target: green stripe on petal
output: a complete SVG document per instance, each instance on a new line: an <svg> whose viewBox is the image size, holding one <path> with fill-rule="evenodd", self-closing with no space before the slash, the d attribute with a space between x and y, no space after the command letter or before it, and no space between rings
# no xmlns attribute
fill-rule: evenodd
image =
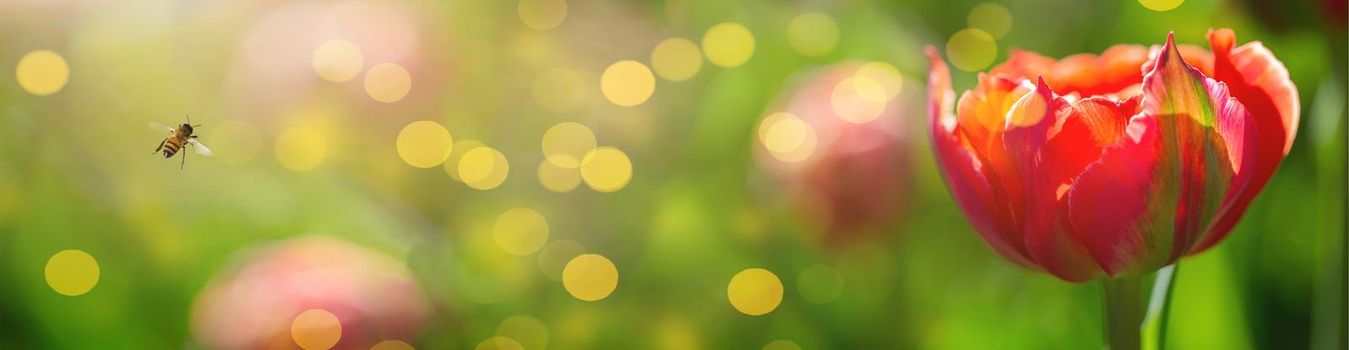
<svg viewBox="0 0 1349 350"><path fill-rule="evenodd" d="M1165 46L1156 59L1152 71L1145 76L1143 84L1144 93L1147 97L1144 101L1144 111L1154 115L1166 115L1187 116L1198 121L1200 125L1207 127L1214 125L1214 106L1209 99L1205 83L1206 78L1200 71L1185 63L1174 41L1174 34L1170 34Z"/></svg>
<svg viewBox="0 0 1349 350"><path fill-rule="evenodd" d="M1172 261L1188 251L1210 224L1220 207L1234 173L1226 143L1216 126L1222 106L1236 101L1231 100L1226 86L1205 76L1198 70L1188 65L1181 56L1174 41L1174 35L1169 35L1165 46L1159 54L1151 72L1146 75L1143 82L1144 97L1142 107L1143 113L1157 117L1162 126L1164 154L1160 157L1163 179L1175 179L1177 193L1163 193L1174 197L1175 209L1172 249L1166 261ZM1227 118L1246 118L1242 115Z"/></svg>

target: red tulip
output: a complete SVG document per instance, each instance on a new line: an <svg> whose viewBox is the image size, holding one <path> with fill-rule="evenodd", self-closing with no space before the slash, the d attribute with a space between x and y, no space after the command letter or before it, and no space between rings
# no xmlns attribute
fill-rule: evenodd
<svg viewBox="0 0 1349 350"><path fill-rule="evenodd" d="M1297 92L1284 66L1258 41L1234 48L1235 36L1229 29L1208 32L1211 51L1175 44L1171 35L1162 48L1127 45L1112 46L1099 56L1083 54L1056 60L1033 53L1014 51L1007 62L980 76L978 86L961 94L954 116L950 110L954 97L947 68L933 48L926 48L932 62L929 80L930 124L937 161L954 196L981 237L1006 259L1075 282L1149 272L1215 245L1228 234L1253 198L1264 187L1292 145L1299 117Z"/></svg>

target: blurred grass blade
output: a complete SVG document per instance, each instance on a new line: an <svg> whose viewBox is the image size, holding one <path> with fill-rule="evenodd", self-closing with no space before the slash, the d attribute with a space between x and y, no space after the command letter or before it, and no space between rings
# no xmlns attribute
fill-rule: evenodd
<svg viewBox="0 0 1349 350"><path fill-rule="evenodd" d="M1165 340L1167 324L1167 318L1170 308L1171 292L1173 288L1173 281L1178 267L1178 263L1161 268L1157 271L1146 315L1142 325L1142 335L1143 339L1142 350L1160 350L1165 348Z"/></svg>

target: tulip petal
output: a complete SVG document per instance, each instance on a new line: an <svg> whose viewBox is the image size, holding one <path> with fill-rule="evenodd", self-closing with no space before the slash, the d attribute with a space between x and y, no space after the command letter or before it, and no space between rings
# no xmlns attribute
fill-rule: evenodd
<svg viewBox="0 0 1349 350"><path fill-rule="evenodd" d="M1142 71L1138 68L1148 60L1148 47L1124 44L1110 47L1099 55L1091 54L1076 54L1057 60L1028 51L1014 50L1010 51L1008 61L993 68L989 73L1016 79L1030 79L1040 76L1058 91L1065 94L1076 93L1082 96L1104 95L1120 92L1139 82L1142 78Z"/></svg>
<svg viewBox="0 0 1349 350"><path fill-rule="evenodd" d="M1152 70L1151 63L1161 51L1161 46L1148 47L1131 44L1120 44L1108 48L1099 55L1087 54L1076 54L1057 60L1032 52L1016 49L1010 51L1008 60L992 69L989 74L1002 76L1015 80L1042 76L1049 85L1065 95L1074 94L1082 96L1113 96L1122 99L1137 95L1136 86L1145 73ZM1203 72L1207 76L1212 76L1215 56L1207 50L1194 45L1178 45L1177 47L1187 63Z"/></svg>
<svg viewBox="0 0 1349 350"><path fill-rule="evenodd" d="M997 179L990 179L988 165L974 150L965 134L958 129L957 120L950 112L954 95L950 87L949 70L934 48L928 46L926 50L931 62L931 68L928 85L929 91L929 124L936 161L943 174L948 187L976 230L995 251L1012 262L1032 268L1036 266L1029 258L1019 236L1019 228L1012 213L1008 208L1006 195L995 187Z"/></svg>
<svg viewBox="0 0 1349 350"><path fill-rule="evenodd" d="M1155 269L1173 261L1189 250L1223 208L1221 204L1235 183L1244 179L1234 179L1248 157L1251 139L1246 125L1251 118L1237 100L1229 97L1226 85L1208 78L1182 59L1171 36L1144 79L1141 113L1132 119L1121 142L1106 149L1100 160L1087 168L1074 182L1069 192L1071 222L1091 252L1111 276Z"/></svg>
<svg viewBox="0 0 1349 350"><path fill-rule="evenodd" d="M1300 108L1297 90L1290 80L1287 69L1272 53L1259 42L1248 43L1234 49L1235 35L1230 29L1211 30L1207 36L1214 54L1214 78L1224 82L1230 87L1232 95L1248 109L1253 118L1252 128L1260 141L1259 147L1255 149L1254 170L1248 183L1237 189L1238 194L1224 201L1228 208L1190 254L1205 250L1223 239L1235 225L1249 204L1267 183L1291 148L1299 122Z"/></svg>
<svg viewBox="0 0 1349 350"><path fill-rule="evenodd" d="M1083 118L1075 114L1076 108L1055 94L1041 78L1035 91L1020 99L1006 115L1005 146L1023 180L1023 191L1025 195L1025 210L1022 218L1025 241L1031 256L1048 272L1064 280L1080 282L1100 277L1102 270L1077 237L1072 234L1061 189L1085 167L1099 157L1102 145L1095 142L1096 132L1111 133L1109 117L1097 114ZM1091 104L1102 102L1114 108L1114 103L1097 98Z"/></svg>
<svg viewBox="0 0 1349 350"><path fill-rule="evenodd" d="M1181 176L1172 259L1188 251L1209 228L1213 219L1221 210L1236 168L1231 159L1239 159L1226 150L1228 146L1220 132L1215 128L1226 104L1237 102L1229 97L1226 85L1207 78L1196 69L1186 64L1175 48L1174 39L1172 34L1168 39L1164 52L1158 56L1154 69L1144 81L1145 98L1143 108L1146 113L1159 116L1175 115L1177 129L1175 154L1182 163L1180 167ZM1234 115L1230 118L1246 118L1242 107L1243 115ZM1164 124L1172 118L1164 118L1160 121ZM1244 145L1246 140L1239 140Z"/></svg>
<svg viewBox="0 0 1349 350"><path fill-rule="evenodd" d="M1279 141L1263 146L1281 150L1282 155L1287 155L1295 138L1300 116L1300 104L1296 87L1292 82L1287 69L1263 44L1257 41L1248 43L1234 49L1235 35L1231 29L1210 30L1208 36L1214 55L1214 78L1227 84L1231 91L1232 96L1237 98L1256 118L1258 133L1265 139ZM1270 138L1265 134L1282 135L1282 138Z"/></svg>
<svg viewBox="0 0 1349 350"><path fill-rule="evenodd" d="M1167 215L1166 210L1174 211L1174 206L1156 199L1165 188L1157 188L1169 182L1161 180L1159 158L1162 147L1156 118L1144 114L1133 117L1119 143L1106 149L1098 162L1092 164L1073 182L1068 193L1070 221L1081 239L1103 269L1112 276L1118 276L1134 265L1149 252L1161 251L1170 244L1170 238L1162 233L1170 231L1164 221L1153 218L1154 214Z"/></svg>
<svg viewBox="0 0 1349 350"><path fill-rule="evenodd" d="M1003 141L1006 115L1016 102L1031 91L1033 86L1028 82L1024 84L996 75L979 74L979 83L975 88L964 93L956 105L956 133L962 135L967 145L983 166L980 172L988 179L1002 210L1015 227L1021 227L1020 221L1024 211L1024 195L1022 189L1022 174L1018 172L1009 156ZM1020 240L1019 235L1015 235L1016 240Z"/></svg>
<svg viewBox="0 0 1349 350"><path fill-rule="evenodd" d="M933 128L941 127L944 133L949 133L954 128L956 121L950 112L954 101L954 92L951 85L949 69L934 48L929 45L925 49L930 61L930 70L928 83L929 103L929 126Z"/></svg>
<svg viewBox="0 0 1349 350"><path fill-rule="evenodd" d="M1009 77L1014 78L1027 79L1041 75L1048 71L1056 64L1057 60L1034 52L1013 48L1009 52L1007 61L996 66L989 71L989 74Z"/></svg>
<svg viewBox="0 0 1349 350"><path fill-rule="evenodd" d="M1190 67L1196 69L1205 76L1213 77L1214 56L1210 51L1197 46L1185 44L1178 44L1174 46L1178 49L1181 56ZM1161 45L1154 45L1149 48L1148 59L1141 67L1141 71L1144 74L1153 70L1158 56L1164 52L1165 47Z"/></svg>
<svg viewBox="0 0 1349 350"><path fill-rule="evenodd" d="M979 73L977 87L962 94L956 105L956 116L959 127L971 140L977 151L991 158L1001 158L999 148L1003 147L999 134L1003 131L1006 114L1018 100L1031 91L1028 81L1024 86L1020 81L1001 76Z"/></svg>

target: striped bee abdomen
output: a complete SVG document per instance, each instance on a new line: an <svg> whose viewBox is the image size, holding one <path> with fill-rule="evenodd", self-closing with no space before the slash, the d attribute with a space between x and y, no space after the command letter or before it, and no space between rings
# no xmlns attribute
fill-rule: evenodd
<svg viewBox="0 0 1349 350"><path fill-rule="evenodd" d="M170 158L176 154L182 147L182 141L175 137L170 137L165 140L164 145L163 153L165 158Z"/></svg>

